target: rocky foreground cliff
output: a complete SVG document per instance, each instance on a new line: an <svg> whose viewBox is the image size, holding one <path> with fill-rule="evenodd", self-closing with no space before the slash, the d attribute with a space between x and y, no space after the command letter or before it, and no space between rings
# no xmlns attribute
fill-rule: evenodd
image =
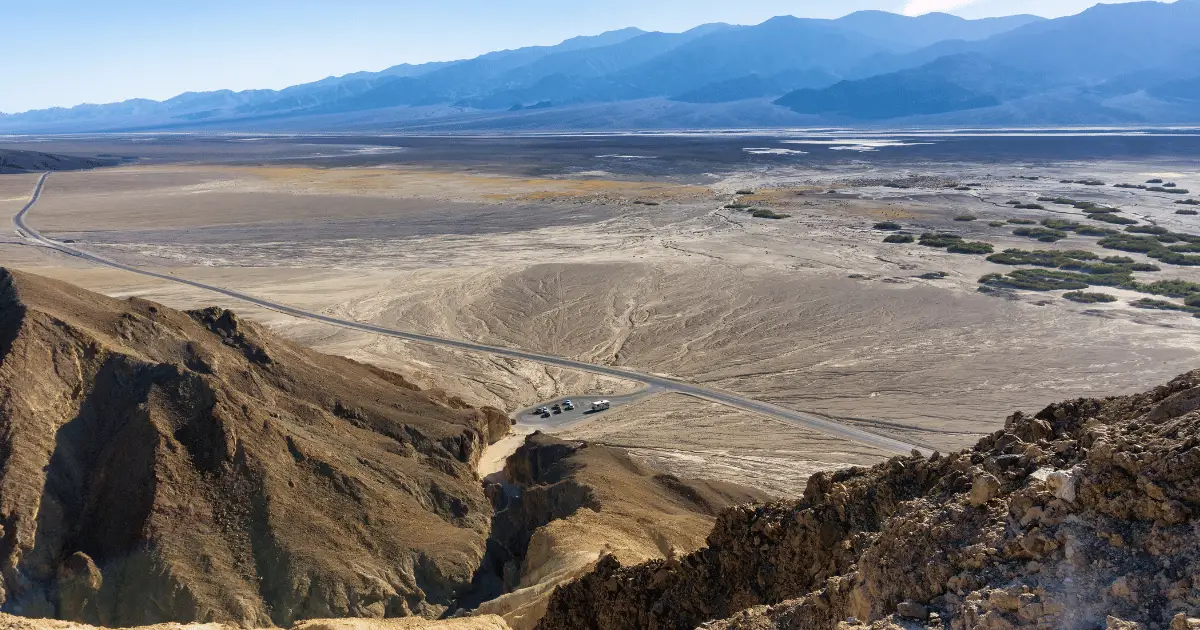
<svg viewBox="0 0 1200 630"><path fill-rule="evenodd" d="M718 630L811 630L863 628L1056 629L1200 628L1200 478L1200 370L1144 394L1099 400L1083 399L1053 405L1034 415L1018 413L1009 418L1004 429L984 439L973 449L949 455L898 457L875 467L814 475L800 500L733 508L721 514L703 549L685 556L625 567L612 555L600 560L592 572L553 593L539 630Z"/></svg>
<svg viewBox="0 0 1200 630"><path fill-rule="evenodd" d="M118 627L173 621L217 621L248 627L286 626L301 618L439 615L468 590L484 556L493 511L473 469L484 447L508 431L508 417L493 409L474 409L437 391L420 391L397 374L303 349L217 308L183 314L140 299L115 300L48 279L0 269L0 599L4 612Z"/></svg>

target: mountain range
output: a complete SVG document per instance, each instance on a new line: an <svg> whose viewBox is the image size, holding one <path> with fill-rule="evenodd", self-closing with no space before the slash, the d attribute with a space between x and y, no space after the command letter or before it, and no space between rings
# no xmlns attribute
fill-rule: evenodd
<svg viewBox="0 0 1200 630"><path fill-rule="evenodd" d="M682 33L647 32L632 28L568 40L556 45L495 52L468 60L397 66L378 72L360 72L283 89L186 93L164 101L138 100L0 115L0 134L172 130L335 130L382 129L442 131L495 129L666 128L689 126L745 127L814 124L899 125L1052 123L1131 124L1194 123L1200 114L1200 0L1178 0L1174 3L1146 2L1096 6L1080 14L1051 20L1023 15L972 21L938 12L914 18L871 10L832 20L778 17L750 27L711 23Z"/></svg>

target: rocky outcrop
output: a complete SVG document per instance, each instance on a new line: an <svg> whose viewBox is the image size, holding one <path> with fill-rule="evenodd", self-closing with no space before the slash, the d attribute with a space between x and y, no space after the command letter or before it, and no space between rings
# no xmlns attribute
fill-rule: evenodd
<svg viewBox="0 0 1200 630"><path fill-rule="evenodd" d="M688 629L700 626L722 630L831 629L840 628L1057 629L1194 627L1200 608L1200 377L1197 371L1145 394L1100 400L1082 399L1054 405L1033 416L1019 413L971 450L949 455L898 457L878 466L813 476L801 500L729 509L720 516L704 548L677 560L660 560L629 567L608 556L588 575L556 591L538 628L544 630Z"/></svg>
<svg viewBox="0 0 1200 630"><path fill-rule="evenodd" d="M311 618L439 615L468 589L484 555L493 511L473 469L485 446L508 429L506 416L496 410L474 409L440 392L423 392L397 374L300 348L220 308L184 314L140 299L114 300L50 280L0 269L0 603L6 612L115 626L214 620L249 627L280 625Z"/></svg>
<svg viewBox="0 0 1200 630"><path fill-rule="evenodd" d="M477 611L502 615L514 630L532 629L542 615L553 588L580 575L603 554L615 555L628 563L686 553L699 547L719 511L734 504L766 500L761 492L732 484L681 479L660 473L641 464L619 449L574 441L564 441L536 432L507 460L504 483L489 487L498 510L495 516L489 554L477 582L479 601L488 600Z"/></svg>
<svg viewBox="0 0 1200 630"><path fill-rule="evenodd" d="M369 619L330 619L299 622L292 626L292 630L510 630L502 619L494 615L468 618L433 621L417 618L377 620ZM29 619L0 613L0 629L7 630L102 630L94 626L64 621L43 619ZM165 623L126 629L127 630L238 630L233 626L215 623L207 624L189 624Z"/></svg>

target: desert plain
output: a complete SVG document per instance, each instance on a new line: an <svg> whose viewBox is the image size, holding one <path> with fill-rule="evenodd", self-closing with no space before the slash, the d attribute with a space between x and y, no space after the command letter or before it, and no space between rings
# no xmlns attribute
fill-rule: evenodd
<svg viewBox="0 0 1200 630"><path fill-rule="evenodd" d="M1148 295L1128 288L1100 287L1117 301L1085 304L1063 299L1063 292L981 288L980 277L1014 270L980 256L912 243L885 243L887 221L906 234L947 233L1002 250L1087 250L1099 256L1122 255L1161 269L1136 274L1139 281L1200 281L1196 266L1161 264L1143 254L1101 248L1096 237L1070 232L1052 244L1014 234L1014 228L1048 219L1090 222L1081 209L1038 199L1065 198L1111 207L1142 225L1200 235L1200 219L1177 202L1200 196L1200 135L1100 132L1051 143L1031 133L993 138L948 133L902 137L862 134L455 137L137 136L16 139L13 146L63 154L122 156L121 166L52 174L27 222L45 236L125 264L223 287L323 314L415 332L623 367L711 386L944 451L959 449L1000 428L1011 412L1069 398L1138 392L1194 368L1200 351L1200 322L1190 312L1136 307ZM35 244L9 229L0 238L0 265L66 280L109 296L140 296L178 308L224 305L312 348L401 371L421 384L512 412L560 396L591 397L630 393L638 384L529 362L378 336L303 320L188 286L99 266ZM653 395L562 429L561 436L615 445L678 475L743 483L780 496L799 495L812 472L882 461L892 453L678 393ZM13 215L30 199L38 174L0 175L0 212ZM1148 180L1164 180L1192 194L1146 190Z"/></svg>

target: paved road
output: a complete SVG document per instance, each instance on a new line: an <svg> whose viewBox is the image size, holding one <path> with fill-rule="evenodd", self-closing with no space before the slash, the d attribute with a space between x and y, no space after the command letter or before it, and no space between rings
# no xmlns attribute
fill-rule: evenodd
<svg viewBox="0 0 1200 630"><path fill-rule="evenodd" d="M878 448L889 452L907 454L914 450L927 454L929 449L813 414L788 409L715 388L692 384L669 378L622 368L595 364L511 348L493 346L399 330L371 324L340 319L259 298L233 290L128 265L77 249L71 245L46 238L24 222L42 195L49 173L41 176L29 202L12 219L19 235L60 252L96 264L221 294L241 301L296 317L373 334L516 359L644 383L661 391L679 393L719 403Z"/></svg>

